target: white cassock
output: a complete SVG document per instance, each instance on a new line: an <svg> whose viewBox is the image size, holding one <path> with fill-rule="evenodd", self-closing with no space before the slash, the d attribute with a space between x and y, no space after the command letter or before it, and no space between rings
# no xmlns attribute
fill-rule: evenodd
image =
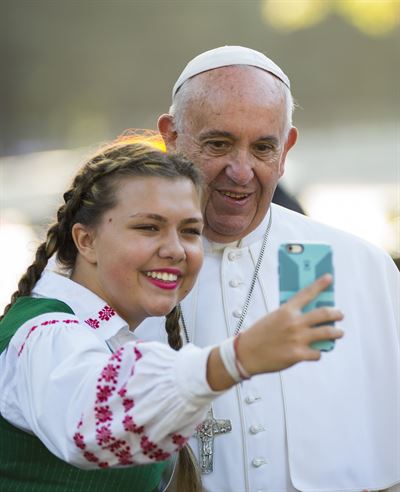
<svg viewBox="0 0 400 492"><path fill-rule="evenodd" d="M335 276L335 305L343 311L345 318L340 324L345 333L332 352L323 354L320 361L300 363L285 371L253 377L220 396L213 404L214 418L231 420L232 432L214 437L213 473L203 476L205 490L211 492L291 492L295 490L306 492L334 492L384 489L400 483L400 411L399 274L391 258L375 247L351 235L318 223L308 218L276 205L272 205L272 226L258 281L243 326L243 330L266 313L279 307L277 252L280 244L289 241L317 241L332 244ZM251 280L268 220L268 215L260 226L243 240L240 248L230 245L218 245L205 241L205 262L194 291L181 303L191 340L197 345L204 346L218 343L234 333ZM138 336L161 336L160 321L153 318L140 326ZM191 443L195 453L199 446L194 438Z"/></svg>

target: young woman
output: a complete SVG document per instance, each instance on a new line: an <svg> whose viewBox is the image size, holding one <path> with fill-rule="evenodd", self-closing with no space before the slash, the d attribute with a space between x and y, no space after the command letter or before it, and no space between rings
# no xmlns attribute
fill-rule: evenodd
<svg viewBox="0 0 400 492"><path fill-rule="evenodd" d="M254 374L282 369L302 360L317 360L320 352L310 349L309 343L320 339L339 338L343 333L329 325L313 330L312 325L341 319L341 314L335 309L320 309L304 315L300 309L329 284L330 278L322 278L280 309L262 319L240 336L222 343L223 347L197 348L188 343L181 351L177 305L193 286L202 262L201 232L203 224L200 204L201 178L195 167L181 157L164 153L144 144L117 142L97 154L78 172L57 213L57 220L48 230L46 239L38 248L35 260L20 281L0 324L0 483L2 492L21 491L146 491L163 490L162 475L169 476L175 456L180 453L177 491L193 492L201 488L185 442L204 418L211 403L223 390ZM155 342L140 342L133 331L146 317L167 315L166 329L171 347ZM63 273L46 270L47 262L55 254Z"/></svg>

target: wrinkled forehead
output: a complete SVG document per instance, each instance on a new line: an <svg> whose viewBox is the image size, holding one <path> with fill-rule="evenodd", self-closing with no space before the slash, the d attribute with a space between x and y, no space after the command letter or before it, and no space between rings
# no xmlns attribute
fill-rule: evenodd
<svg viewBox="0 0 400 492"><path fill-rule="evenodd" d="M255 101L260 104L279 104L285 101L285 89L283 84L278 78L266 71L259 68L249 66L240 65L236 66L223 67L207 71L197 75L188 80L184 83L176 97L185 101L188 105L194 101L200 108L208 103L213 104L224 101L246 102Z"/></svg>

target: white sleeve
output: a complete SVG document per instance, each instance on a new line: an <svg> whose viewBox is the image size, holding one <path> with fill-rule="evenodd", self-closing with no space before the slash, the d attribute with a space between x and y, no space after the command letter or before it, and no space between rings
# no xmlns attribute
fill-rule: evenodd
<svg viewBox="0 0 400 492"><path fill-rule="evenodd" d="M22 327L13 338L8 348L0 357L0 413L15 426L34 433L52 453L67 462L81 468L91 468L148 463L165 459L182 447L203 419L212 400L221 393L211 390L206 379L206 364L211 348L201 349L189 344L178 352L159 342L129 342L112 355L96 335L66 316L52 313L41 316ZM42 326L46 318L54 323Z"/></svg>

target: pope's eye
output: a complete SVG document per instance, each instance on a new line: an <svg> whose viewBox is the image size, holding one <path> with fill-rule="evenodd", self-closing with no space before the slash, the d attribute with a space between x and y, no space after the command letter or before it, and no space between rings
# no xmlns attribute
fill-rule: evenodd
<svg viewBox="0 0 400 492"><path fill-rule="evenodd" d="M211 149L212 150L216 150L216 151L220 150L224 150L228 148L230 143L225 140L208 140L210 141L205 142L205 146Z"/></svg>
<svg viewBox="0 0 400 492"><path fill-rule="evenodd" d="M255 146L255 150L260 153L265 153L274 150L273 146L270 144L264 143L260 143L256 145Z"/></svg>

